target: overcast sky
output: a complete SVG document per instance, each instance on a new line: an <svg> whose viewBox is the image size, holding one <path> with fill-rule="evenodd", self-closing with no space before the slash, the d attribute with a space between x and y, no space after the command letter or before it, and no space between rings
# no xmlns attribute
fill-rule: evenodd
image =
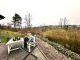
<svg viewBox="0 0 80 60"><path fill-rule="evenodd" d="M0 23L6 23L11 21L13 16L14 16L15 13L18 13L23 19L24 21L25 14L31 13L32 17L30 18L32 18L32 22L30 22L34 25L32 26L38 26L43 24L48 25L55 25L59 24L59 19L65 17L67 17L68 21L69 19L69 24L80 24L80 0L0 0L0 14L4 15L6 18L2 21L0 21Z"/></svg>

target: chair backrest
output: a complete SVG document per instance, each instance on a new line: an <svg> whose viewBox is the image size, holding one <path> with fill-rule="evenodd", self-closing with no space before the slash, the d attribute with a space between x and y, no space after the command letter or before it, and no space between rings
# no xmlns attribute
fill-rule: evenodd
<svg viewBox="0 0 80 60"><path fill-rule="evenodd" d="M34 42L32 36L30 39L30 42Z"/></svg>
<svg viewBox="0 0 80 60"><path fill-rule="evenodd" d="M28 42L29 41L28 37L25 37L24 40L24 42Z"/></svg>
<svg viewBox="0 0 80 60"><path fill-rule="evenodd" d="M34 35L33 37L32 35L28 37L29 41L30 42L34 42Z"/></svg>

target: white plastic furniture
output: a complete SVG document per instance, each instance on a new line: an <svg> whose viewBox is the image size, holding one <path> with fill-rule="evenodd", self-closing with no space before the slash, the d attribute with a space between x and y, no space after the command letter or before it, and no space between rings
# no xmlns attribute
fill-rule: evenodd
<svg viewBox="0 0 80 60"><path fill-rule="evenodd" d="M24 47L24 39L23 38L19 39L21 40L13 41L13 38L9 40L6 44L8 47L8 55L10 52L11 51L15 50L20 49L21 46Z"/></svg>

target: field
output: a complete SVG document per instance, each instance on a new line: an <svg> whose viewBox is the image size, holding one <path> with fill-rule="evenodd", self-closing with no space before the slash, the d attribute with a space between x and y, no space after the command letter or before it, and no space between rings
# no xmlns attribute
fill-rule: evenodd
<svg viewBox="0 0 80 60"><path fill-rule="evenodd" d="M0 36L2 39L2 43L6 43L7 41L7 37L22 37L23 35L23 34L16 32L9 31L5 30L0 30Z"/></svg>
<svg viewBox="0 0 80 60"><path fill-rule="evenodd" d="M62 29L52 29L54 30L49 30L43 33L43 36L47 38L51 41L53 41L59 43L63 45L67 48L75 52L80 53L80 30L74 29L70 29L66 30Z"/></svg>

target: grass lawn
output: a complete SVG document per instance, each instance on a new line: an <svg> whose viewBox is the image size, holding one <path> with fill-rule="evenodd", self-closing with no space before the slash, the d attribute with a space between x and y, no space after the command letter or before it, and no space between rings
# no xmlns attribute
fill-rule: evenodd
<svg viewBox="0 0 80 60"><path fill-rule="evenodd" d="M0 30L0 35L2 39L2 43L6 43L7 41L7 37L23 37L24 35L20 33L16 32L8 31L4 30Z"/></svg>

